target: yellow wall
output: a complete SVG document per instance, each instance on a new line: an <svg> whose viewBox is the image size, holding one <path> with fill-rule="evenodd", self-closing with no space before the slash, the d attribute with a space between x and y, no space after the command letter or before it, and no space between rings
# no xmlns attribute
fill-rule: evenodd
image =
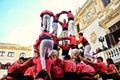
<svg viewBox="0 0 120 80"><path fill-rule="evenodd" d="M20 53L25 53L26 54L25 57L30 57L32 52L31 46L22 46L14 44L4 43L0 43L0 51L5 51L5 52L4 56L0 56L0 62L3 64L9 63L8 62L12 64L13 62L19 59L20 55ZM4 75L8 74L7 73L7 70L3 69L0 69L0 78ZM9 57L8 54L8 52L14 52L14 53L13 57Z"/></svg>
<svg viewBox="0 0 120 80"><path fill-rule="evenodd" d="M30 57L32 50L31 51L31 46L22 46L14 44L2 43L0 43L0 51L5 51L5 52L4 56L0 56L0 62L4 64L8 62L11 62L9 63L16 61L14 60L18 60L20 56L21 53L25 53L25 57ZM14 52L14 53L13 57L9 57L8 54L8 52Z"/></svg>
<svg viewBox="0 0 120 80"><path fill-rule="evenodd" d="M120 1L118 0L111 0L111 2L105 7L103 4L102 0L87 0L87 1L81 8L75 16L75 30L76 34L78 34L78 33L77 30L77 24L81 25L80 26L80 32L83 32L85 37L86 37L91 44L93 48L92 50L96 50L94 49L100 46L102 45L100 44L102 43L98 42L98 38L101 36L105 36L106 34L110 33L109 29L107 29L117 22L120 21ZM107 47L106 41L105 39L105 44ZM86 14L90 13L90 16ZM86 17L89 16L89 18ZM77 36L78 39L78 35Z"/></svg>

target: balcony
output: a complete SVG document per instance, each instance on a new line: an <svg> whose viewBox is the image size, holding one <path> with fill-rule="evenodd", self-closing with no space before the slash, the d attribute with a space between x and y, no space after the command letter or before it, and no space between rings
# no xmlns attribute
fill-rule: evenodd
<svg viewBox="0 0 120 80"><path fill-rule="evenodd" d="M118 46L115 46L107 50L100 52L99 55L103 55L102 56L104 59L105 60L108 58L112 58L114 62L115 63L116 63L120 62L120 45L116 45Z"/></svg>
<svg viewBox="0 0 120 80"><path fill-rule="evenodd" d="M118 45L105 51L103 52L106 54L106 58L112 58L113 59L115 63L120 62L120 45Z"/></svg>

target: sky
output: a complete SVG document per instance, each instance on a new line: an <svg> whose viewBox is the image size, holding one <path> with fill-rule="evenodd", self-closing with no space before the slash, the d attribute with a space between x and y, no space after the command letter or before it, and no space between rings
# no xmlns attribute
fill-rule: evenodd
<svg viewBox="0 0 120 80"><path fill-rule="evenodd" d="M77 8L78 7L82 7L82 5L87 1L85 0L0 0L0 43L9 43L23 45L33 45L41 32L40 27L41 20L40 16L39 16L41 12L45 10L49 10L53 12L55 14L60 12L64 10L69 11L67 10L71 10L75 16L75 12ZM63 18L67 18L66 15L61 15L60 18L61 21ZM59 34L61 31L61 27L59 27ZM51 30L52 32L52 29Z"/></svg>

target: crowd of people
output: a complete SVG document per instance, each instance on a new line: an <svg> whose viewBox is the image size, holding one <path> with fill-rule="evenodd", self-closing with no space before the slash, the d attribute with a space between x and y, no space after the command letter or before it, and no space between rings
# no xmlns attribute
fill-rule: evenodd
<svg viewBox="0 0 120 80"><path fill-rule="evenodd" d="M116 76L119 72L114 63L109 57L107 60L107 65L103 62L103 58L101 57L97 57L93 59L93 57L90 53L91 48L90 44L87 39L83 36L83 33L79 33L79 37L78 41L75 37L74 26L74 16L71 11L63 11L54 15L51 11L45 10L40 14L42 22L41 23L42 32L39 36L39 38L35 41L37 42L33 45L34 51L34 57L30 58L24 58L22 57L20 58L11 65L8 70L8 74L2 78L0 80L95 80L99 78L100 80L100 78L104 80L108 79L112 79L110 78L117 80ZM63 31L62 33L63 33L62 37L58 38L57 35L58 28L58 24L59 22L62 27ZM63 22L58 21L61 14L67 14L68 20L68 22L67 23L65 19L64 20ZM50 24L51 18L53 15L53 21L52 28L53 26L53 31L54 32L50 33ZM82 44L84 48L83 50L78 47L79 44ZM69 37L68 34L68 26L70 27L71 31ZM59 48L61 48L62 52L62 53L60 56ZM59 41L61 41L64 43L60 44L59 45ZM96 58L97 62L94 62ZM70 51L71 48L71 53ZM69 43L68 41L69 39Z"/></svg>
<svg viewBox="0 0 120 80"><path fill-rule="evenodd" d="M97 62L95 62L87 58L82 57L80 54L80 53L75 54L74 57L69 55L70 54L66 54L62 60L58 55L58 51L54 50L52 50L52 52L50 54L46 55L45 60L46 66L46 70L42 68L40 56L39 52L36 48L34 51L34 57L32 58L28 58L26 59L22 57L18 60L13 63L9 68L8 70L8 74L2 78L0 80L97 80L98 78L102 78L102 80L111 79L115 80L119 80L119 76L116 74L119 74L119 72L114 63L112 59L108 58L107 61L106 59L107 65L103 62L103 58L101 57L97 57Z"/></svg>

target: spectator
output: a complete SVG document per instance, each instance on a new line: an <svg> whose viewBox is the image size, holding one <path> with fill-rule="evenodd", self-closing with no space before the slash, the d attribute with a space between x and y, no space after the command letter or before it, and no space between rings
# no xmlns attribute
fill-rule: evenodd
<svg viewBox="0 0 120 80"><path fill-rule="evenodd" d="M118 80L120 77L118 74L119 74L119 72L116 67L112 59L110 58L109 57L106 61L107 63L107 67L108 73L106 74L108 74L107 78L109 79Z"/></svg>
<svg viewBox="0 0 120 80"><path fill-rule="evenodd" d="M102 51L103 50L98 47L96 50L96 54Z"/></svg>

